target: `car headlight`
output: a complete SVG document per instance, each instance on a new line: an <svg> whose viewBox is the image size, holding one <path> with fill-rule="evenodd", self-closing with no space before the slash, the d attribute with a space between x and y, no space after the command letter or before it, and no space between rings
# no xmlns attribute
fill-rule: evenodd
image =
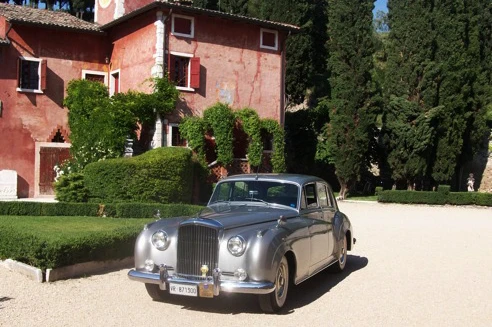
<svg viewBox="0 0 492 327"><path fill-rule="evenodd" d="M235 256L241 256L244 252L246 248L246 243L244 239L240 236L232 236L228 241L228 248L229 252Z"/></svg>
<svg viewBox="0 0 492 327"><path fill-rule="evenodd" d="M163 251L167 249L169 245L170 241L167 233L163 230L159 230L153 234L152 237L152 244L159 250Z"/></svg>

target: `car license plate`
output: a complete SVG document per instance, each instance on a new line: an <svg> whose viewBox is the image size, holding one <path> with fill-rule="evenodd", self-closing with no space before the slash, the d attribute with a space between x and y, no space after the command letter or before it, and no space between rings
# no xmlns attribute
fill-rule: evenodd
<svg viewBox="0 0 492 327"><path fill-rule="evenodd" d="M197 297L197 287L194 285L187 285L171 283L169 285L169 290L170 294L174 294L178 295L189 296Z"/></svg>

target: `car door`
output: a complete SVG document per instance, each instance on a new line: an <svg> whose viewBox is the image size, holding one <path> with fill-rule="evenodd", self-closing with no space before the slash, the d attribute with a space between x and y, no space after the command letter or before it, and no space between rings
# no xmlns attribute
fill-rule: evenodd
<svg viewBox="0 0 492 327"><path fill-rule="evenodd" d="M334 253L335 249L335 245L334 222L336 211L334 204L333 198L329 188L325 183L318 182L316 183L317 189L318 201L323 215L323 219L326 224L328 240L327 241L326 255L329 261L336 257Z"/></svg>
<svg viewBox="0 0 492 327"><path fill-rule="evenodd" d="M309 227L310 241L310 266L309 273L310 275L316 272L326 264L328 260L327 250L329 245L328 226L327 222L324 217L323 211L319 205L317 193L317 183L309 183L303 186L303 195L301 201L302 218L306 219Z"/></svg>

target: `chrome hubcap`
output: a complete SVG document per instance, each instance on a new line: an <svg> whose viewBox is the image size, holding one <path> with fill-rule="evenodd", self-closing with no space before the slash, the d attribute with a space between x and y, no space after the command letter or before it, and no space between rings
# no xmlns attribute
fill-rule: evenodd
<svg viewBox="0 0 492 327"><path fill-rule="evenodd" d="M283 296L285 288L286 278L286 269L285 265L281 264L281 265L279 268L279 269L276 281L277 294L278 298L281 298Z"/></svg>
<svg viewBox="0 0 492 327"><path fill-rule="evenodd" d="M346 238L344 238L342 246L340 253L339 261L342 266L345 264L346 256L346 251L347 243Z"/></svg>

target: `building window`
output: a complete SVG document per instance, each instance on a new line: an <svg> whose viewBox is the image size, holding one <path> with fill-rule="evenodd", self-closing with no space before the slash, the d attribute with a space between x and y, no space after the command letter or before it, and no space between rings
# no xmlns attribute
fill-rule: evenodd
<svg viewBox="0 0 492 327"><path fill-rule="evenodd" d="M174 52L171 52L169 68L169 73L171 81L175 83L178 90L193 91L200 87L200 58L187 54Z"/></svg>
<svg viewBox="0 0 492 327"><path fill-rule="evenodd" d="M115 70L117 71L112 71L110 74L110 80L109 95L112 96L116 94L120 93L120 70Z"/></svg>
<svg viewBox="0 0 492 327"><path fill-rule="evenodd" d="M99 71L86 70L82 70L82 79L99 82L105 85L107 85L107 73Z"/></svg>
<svg viewBox="0 0 492 327"><path fill-rule="evenodd" d="M274 30L262 29L261 28L260 37L260 48L268 49L273 50L278 50L278 32Z"/></svg>
<svg viewBox="0 0 492 327"><path fill-rule="evenodd" d="M178 15L173 15L172 18L172 34L176 36L179 36L193 38L194 36L194 19L193 17Z"/></svg>
<svg viewBox="0 0 492 327"><path fill-rule="evenodd" d="M47 70L46 60L35 58L30 58L20 57L18 60L18 86L17 90L20 91L35 92L42 93L42 91L46 89L46 68Z"/></svg>
<svg viewBox="0 0 492 327"><path fill-rule="evenodd" d="M174 123L170 123L169 126L169 130L171 143L170 146L175 146L186 147L187 145L187 141L183 138L182 137L179 130L179 125Z"/></svg>

